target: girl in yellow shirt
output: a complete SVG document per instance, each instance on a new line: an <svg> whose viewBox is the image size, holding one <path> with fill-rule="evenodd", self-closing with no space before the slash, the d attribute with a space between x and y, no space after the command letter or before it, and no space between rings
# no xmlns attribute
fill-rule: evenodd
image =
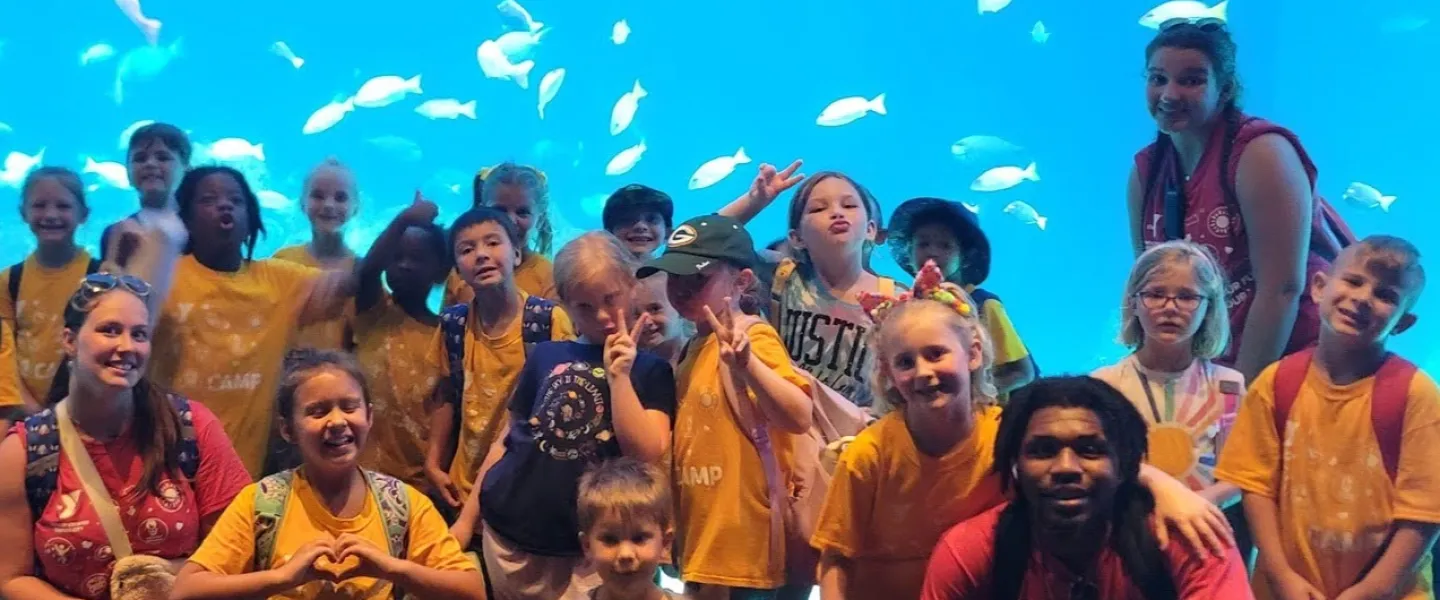
<svg viewBox="0 0 1440 600"><path fill-rule="evenodd" d="M551 260L547 259L553 249L553 229L548 210L548 183L546 175L534 167L509 162L479 170L474 180L474 207L493 207L509 216L519 233L522 260L514 270L515 284L526 294L558 301ZM474 292L458 271L452 271L447 279L444 300L444 306L467 303L474 299ZM534 246L529 243L534 232Z"/></svg>
<svg viewBox="0 0 1440 600"><path fill-rule="evenodd" d="M273 257L324 270L354 270L357 260L356 254L345 244L344 227L358 210L358 194L353 173L335 158L328 158L312 170L305 180L302 191L302 204L304 212L311 225L311 242L284 247L276 251ZM346 313L339 318L306 326L299 331L294 345L301 348L344 349L350 345L349 330L354 314L354 307L347 307Z"/></svg>
<svg viewBox="0 0 1440 600"><path fill-rule="evenodd" d="M229 167L205 166L187 172L178 189L179 216L189 231L187 254L175 265L172 289L161 312L151 372L156 381L177 392L206 403L220 419L252 477L261 476L274 415L274 393L280 378L284 357L296 327L336 317L354 292L357 278L353 272L335 271L327 273L281 260L251 260L254 247L263 230L257 198L241 173Z"/></svg>
<svg viewBox="0 0 1440 600"><path fill-rule="evenodd" d="M290 368L277 395L285 440L298 446L303 465L247 486L230 505L179 574L171 598L182 600L243 598L302 599L381 599L397 597L394 586L417 598L485 599L484 583L476 565L466 556L425 494L393 478L359 468L358 461L374 421L365 377L349 356L329 351L301 352Z"/></svg>
<svg viewBox="0 0 1440 600"><path fill-rule="evenodd" d="M78 282L98 267L98 262L74 241L76 229L86 221L89 212L81 179L75 172L62 167L43 167L29 174L21 188L21 215L37 240L37 248L22 262L0 272L0 317L16 345L12 359L20 377L19 396L6 399L8 406L21 406L23 412L35 412L48 395L53 377L64 355L60 342L64 309Z"/></svg>

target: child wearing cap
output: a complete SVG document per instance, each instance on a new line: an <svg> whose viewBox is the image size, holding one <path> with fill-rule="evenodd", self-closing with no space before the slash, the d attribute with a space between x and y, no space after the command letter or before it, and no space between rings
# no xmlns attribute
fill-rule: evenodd
<svg viewBox="0 0 1440 600"><path fill-rule="evenodd" d="M669 237L665 253L636 272L642 279L660 271L668 274L667 295L678 313L697 326L697 334L682 352L677 374L677 406L673 442L673 474L676 487L678 557L688 594L701 600L746 597L770 597L785 584L785 545L764 524L773 522L766 464L785 473L793 435L805 432L811 424L812 407L806 379L796 372L776 330L765 320L743 313L741 299L758 293L754 242L738 220L718 215L705 215L680 224ZM768 449L763 452L742 429L735 411L743 411L750 421L763 420Z"/></svg>
<svg viewBox="0 0 1440 600"><path fill-rule="evenodd" d="M902 203L891 216L888 242L897 263L913 276L927 260L934 260L949 281L964 288L981 307L982 320L994 344L994 379L1003 405L1008 393L1034 380L1039 369L1017 333L998 296L979 287L989 275L991 256L990 244L978 221L978 217L959 203L936 198L915 198Z"/></svg>
<svg viewBox="0 0 1440 600"><path fill-rule="evenodd" d="M604 229L615 236L640 260L647 260L653 257L656 251L668 237L673 228L674 205L671 197L659 190L641 184L629 184L617 190L609 196L602 211L602 222Z"/></svg>

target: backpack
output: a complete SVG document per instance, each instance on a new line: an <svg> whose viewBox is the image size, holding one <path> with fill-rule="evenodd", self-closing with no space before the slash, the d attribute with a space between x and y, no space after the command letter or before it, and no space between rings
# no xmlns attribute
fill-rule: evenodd
<svg viewBox="0 0 1440 600"><path fill-rule="evenodd" d="M285 516L285 505L291 493L294 470L287 470L264 477L255 485L254 512L254 532L255 546L253 570L257 572L269 569L273 560L277 535ZM372 471L361 469L380 514L384 525L389 555L405 561L407 555L410 506L406 485L398 479ZM392 597L398 599L404 597L404 592L392 585Z"/></svg>
<svg viewBox="0 0 1440 600"><path fill-rule="evenodd" d="M1397 475L1409 388L1413 378L1418 372L1418 366L1392 353L1387 357L1375 375L1371 413L1372 424L1387 475L1394 481ZM1274 416L1277 438L1283 446L1283 442L1289 414L1307 374L1315 349L1311 347L1280 359L1274 378Z"/></svg>
<svg viewBox="0 0 1440 600"><path fill-rule="evenodd" d="M32 522L38 520L57 488L59 472L60 440L55 411L53 406L24 419L26 454L25 490L31 513ZM180 433L178 463L182 474L189 481L194 481L200 465L200 455L189 401L184 397L174 394L167 394L168 398L180 417Z"/></svg>
<svg viewBox="0 0 1440 600"><path fill-rule="evenodd" d="M764 468L771 509L771 533L772 555L779 555L777 545L784 544L785 570L789 583L813 584L820 556L809 542L816 529L840 449L869 424L871 419L868 413L797 365L791 367L808 382L812 404L812 425L806 434L793 435L792 467L787 473L780 468L764 418L747 399L741 402L741 394L745 392L722 360L720 377L725 397L740 429L756 448ZM758 317L746 315L739 322L746 329L766 321Z"/></svg>
<svg viewBox="0 0 1440 600"><path fill-rule="evenodd" d="M440 323L450 369L450 380L457 395L464 391L464 343L468 318L469 303L462 303L447 307L440 313ZM554 302L537 296L528 296L522 309L522 338L526 357L537 343L551 341L553 320Z"/></svg>
<svg viewBox="0 0 1440 600"><path fill-rule="evenodd" d="M18 298L25 265L25 261L23 260L9 267L8 290L11 304L12 314L15 312L18 302ZM95 258L91 258L86 267L86 275L94 274L99 271L101 264L100 259ZM14 334L18 337L18 327Z"/></svg>

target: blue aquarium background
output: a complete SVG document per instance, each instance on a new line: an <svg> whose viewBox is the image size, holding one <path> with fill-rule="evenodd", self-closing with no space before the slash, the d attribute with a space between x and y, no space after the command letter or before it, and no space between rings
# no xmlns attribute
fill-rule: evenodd
<svg viewBox="0 0 1440 600"><path fill-rule="evenodd" d="M911 196L939 196L975 205L995 251L989 289L1001 295L1023 338L1048 372L1088 370L1124 354L1115 341L1123 282L1131 261L1124 196L1132 155L1155 136L1143 103L1143 48L1155 32L1138 22L1160 0L1015 0L997 12L981 14L975 1L629 1L521 0L546 29L534 52L528 88L483 74L476 57L481 42L524 27L497 9L496 0L406 2L143 0L145 13L164 22L157 48L135 55L147 40L110 0L50 0L0 4L0 155L43 153L43 163L83 169L87 160L124 162L122 131L141 120L164 120L188 130L197 145L196 164L208 163L207 144L235 137L263 147L263 157L235 161L256 187L295 200L307 170L332 155L354 168L362 191L361 213L349 228L349 241L360 252L418 188L441 205L446 222L468 206L476 168L510 159L536 165L548 173L558 243L599 225L603 199L620 185L638 181L672 193L680 219L717 209L743 192L759 164L805 159L804 171L841 170L871 188L887 212ZM1230 0L1226 16L1239 45L1245 109L1295 129L1320 168L1321 189L1359 234L1386 232L1415 240L1437 274L1440 256L1434 225L1440 213L1440 122L1434 115L1440 80L1428 74L1440 52L1440 10L1432 0L1349 2L1333 0ZM383 108L358 108L328 130L307 136L301 131L311 114L379 75L420 76L422 91ZM969 182L996 163L956 159L951 146L974 135L996 136L1020 148L999 161L1020 166L1035 162L1040 180L995 193L971 192ZM86 172L92 214L79 239L93 250L102 227L135 209L136 196ZM1392 346L1437 373L1440 291L1433 285L1419 305L1420 323ZM16 262L33 248L33 238L18 217L18 189L0 183L0 265ZM309 228L298 206L270 197L259 255L306 238ZM887 110L835 128L816 125L821 111L839 98L882 95ZM686 190L691 175L702 163L743 149L753 160L708 189ZM629 129L610 135L611 106L639 80L647 92ZM415 112L423 101L446 98L476 102L475 118L431 119ZM1398 198L1387 210L1341 200L1350 182L1364 182ZM760 244L784 235L787 193L751 229ZM542 121L536 108L540 78L557 67L567 72ZM615 177L604 172L613 155L644 140L647 150L631 171ZM1003 211L1019 199L1048 219L1044 231ZM272 50L281 40L305 61L299 68ZM874 261L882 272L904 276L882 248ZM113 94L120 65L128 65L120 104ZM95 49L84 66L80 55L101 42L114 47L113 57ZM632 33L616 45L613 25L624 19Z"/></svg>

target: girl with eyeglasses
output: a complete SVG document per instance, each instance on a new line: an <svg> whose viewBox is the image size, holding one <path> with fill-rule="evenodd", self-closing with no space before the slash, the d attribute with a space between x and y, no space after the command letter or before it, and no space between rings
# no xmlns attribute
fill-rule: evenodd
<svg viewBox="0 0 1440 600"><path fill-rule="evenodd" d="M151 355L153 323L147 302L161 292L138 278L101 272L87 276L64 306L62 344L64 358L52 385L46 409L11 427L0 447L0 548L0 594L7 598L58 598L165 597L178 566L196 549L218 517L250 479L218 419L206 407L162 389L144 376Z"/></svg>
<svg viewBox="0 0 1440 600"><path fill-rule="evenodd" d="M1211 361L1224 350L1229 339L1224 278L1217 263L1204 248L1185 241L1167 242L1145 252L1135 263L1127 282L1122 309L1121 341L1134 352L1116 364L1098 369L1091 375L1119 389L1139 410L1148 427L1148 462L1184 483L1222 509L1238 503L1241 491L1232 484L1217 482L1213 474L1219 449L1237 413L1239 400L1244 391L1244 378L1239 372Z"/></svg>
<svg viewBox="0 0 1440 600"><path fill-rule="evenodd" d="M1136 154L1127 189L1132 243L1137 257L1146 248L1167 240L1188 239L1204 246L1217 257L1229 283L1231 343L1215 360L1238 370L1252 380L1265 366L1316 341L1320 327L1315 304L1304 292L1306 282L1335 258L1342 244L1355 239L1329 205L1315 194L1317 170L1295 134L1279 125L1245 114L1240 107L1242 88L1237 72L1236 45L1221 20L1167 21L1146 48L1146 105L1159 130L1154 142Z"/></svg>

